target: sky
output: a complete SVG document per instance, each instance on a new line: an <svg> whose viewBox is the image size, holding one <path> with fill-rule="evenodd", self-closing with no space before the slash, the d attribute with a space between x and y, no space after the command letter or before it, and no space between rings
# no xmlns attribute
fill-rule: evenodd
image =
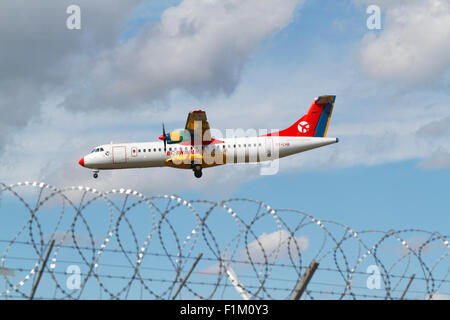
<svg viewBox="0 0 450 320"><path fill-rule="evenodd" d="M115 188L132 188L148 195L177 194L186 199L207 199L216 201L234 197L245 197L264 201L274 207L296 209L323 219L336 220L357 229L388 229L419 228L449 234L448 187L450 167L450 0L285 0L282 5L276 0L176 0L166 1L116 0L76 1L81 9L81 30L68 30L66 8L73 2L44 0L25 4L9 0L0 2L0 14L16 17L0 21L0 182L41 181L60 187L82 185L106 191ZM329 94L337 96L327 136L339 138L339 143L280 160L277 175L260 175L258 165L231 165L205 170L202 179L195 179L192 172L167 168L101 172L99 180L93 180L90 172L78 165L78 160L95 146L111 142L154 141L160 135L162 122L170 129L181 128L189 111L200 108L206 110L210 125L222 132L230 128L281 129L289 126L305 113L316 96ZM381 10L381 29L368 29L368 6L376 4Z"/></svg>

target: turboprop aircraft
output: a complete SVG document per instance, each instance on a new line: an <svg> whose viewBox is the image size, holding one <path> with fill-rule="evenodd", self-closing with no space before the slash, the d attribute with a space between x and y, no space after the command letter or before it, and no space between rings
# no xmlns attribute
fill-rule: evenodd
<svg viewBox="0 0 450 320"><path fill-rule="evenodd" d="M168 166L173 168L193 170L195 177L200 178L202 174L202 169L233 163L250 163L274 160L338 142L338 138L330 138L326 136L336 96L329 95L316 98L307 113L289 127L283 130L253 137L235 137L219 140L211 137L210 128L205 111L199 110L190 112L186 122L185 129L166 133L164 123L162 127L162 134L157 142L141 142L114 144L106 144L98 146L78 161L81 166L92 169L94 178L98 178L99 170L158 167Z"/></svg>

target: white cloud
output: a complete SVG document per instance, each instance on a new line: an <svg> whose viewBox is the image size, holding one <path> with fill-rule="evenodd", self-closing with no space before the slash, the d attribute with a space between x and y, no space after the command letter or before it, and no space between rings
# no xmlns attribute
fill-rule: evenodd
<svg viewBox="0 0 450 320"><path fill-rule="evenodd" d="M282 6L277 0L223 0L219 1L199 0L184 0L178 6L167 9L162 15L160 23L145 25L139 35L113 50L102 53L92 62L88 62L89 74L87 80L90 85L87 90L77 92L66 102L70 106L77 106L84 101L87 107L113 106L127 108L144 104L155 99L161 99L175 89L181 89L198 96L221 94L231 94L237 85L244 65L261 41L271 36L289 24L293 19L295 11L301 0L284 0Z"/></svg>
<svg viewBox="0 0 450 320"><path fill-rule="evenodd" d="M433 121L424 125L417 131L417 135L421 137L430 138L432 138L446 134L450 131L450 117L445 117L445 118Z"/></svg>
<svg viewBox="0 0 450 320"><path fill-rule="evenodd" d="M65 22L67 17L66 8L74 2L70 0L41 0L24 3L20 1L0 1L0 12L2 16L0 20L0 128L0 149L7 143L11 133L27 125L30 120L39 116L40 110L39 105L53 91L63 89L68 81L68 75L71 69L78 69L78 61L103 50L110 50L115 45L130 11L141 0L79 0L75 3L80 6L82 11L82 30L70 31L66 28Z"/></svg>
<svg viewBox="0 0 450 320"><path fill-rule="evenodd" d="M418 252L419 249L422 256L428 254L435 252L439 252L446 247L443 244L438 242L430 241L430 238L424 236L419 234L419 235L405 239L407 247L403 243L397 242L393 245L385 245L382 247L384 251L391 252L403 257L406 255L410 255L414 252Z"/></svg>
<svg viewBox="0 0 450 320"><path fill-rule="evenodd" d="M428 295L425 297L425 300L450 300L450 295L442 293L437 292L433 294L432 294L430 298L430 295Z"/></svg>
<svg viewBox="0 0 450 320"><path fill-rule="evenodd" d="M420 0L402 1L365 1L363 2L378 3L381 7L382 13L385 17L384 29L378 34L370 32L364 37L360 50L360 59L362 67L369 76L384 83L394 83L401 87L418 86L427 86L442 80L445 75L450 69L450 2L446 0Z"/></svg>
<svg viewBox="0 0 450 320"><path fill-rule="evenodd" d="M299 250L301 254L309 248L309 238L305 236L292 237L290 233L286 230L282 229L271 233L263 233L256 239L248 244L246 248L240 249L241 261L248 263L251 261L253 263L266 263L265 257L269 263L272 262L278 261L285 258L290 254L293 259L298 259ZM220 272L224 273L225 266L221 267L218 263L205 268L200 271L203 275L216 275ZM237 268L243 267L243 263L229 263ZM222 257L226 260L228 257Z"/></svg>
<svg viewBox="0 0 450 320"><path fill-rule="evenodd" d="M419 163L419 167L430 170L437 169L441 169L450 168L450 152L447 150L443 148L438 148L440 149L435 150L431 155L423 160Z"/></svg>
<svg viewBox="0 0 450 320"><path fill-rule="evenodd" d="M283 230L276 231L268 234L264 233L247 245L247 249L242 251L242 255L248 260L261 263L266 262L265 257L270 262L285 257L290 253L294 259L298 257L298 251L302 252L307 250L309 246L309 240L306 236L292 237L288 231L283 229Z"/></svg>

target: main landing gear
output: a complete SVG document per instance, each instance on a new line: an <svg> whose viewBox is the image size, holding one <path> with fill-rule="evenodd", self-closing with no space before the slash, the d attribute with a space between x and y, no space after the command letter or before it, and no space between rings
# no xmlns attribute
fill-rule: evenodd
<svg viewBox="0 0 450 320"><path fill-rule="evenodd" d="M197 178L203 177L202 176L202 166L199 164L192 164L192 167L194 172L194 176Z"/></svg>
<svg viewBox="0 0 450 320"><path fill-rule="evenodd" d="M99 170L93 170L93 178L95 179L99 178L98 177Z"/></svg>

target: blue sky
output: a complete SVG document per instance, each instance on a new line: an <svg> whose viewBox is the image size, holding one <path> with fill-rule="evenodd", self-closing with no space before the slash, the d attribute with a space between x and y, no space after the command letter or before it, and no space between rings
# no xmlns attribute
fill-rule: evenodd
<svg viewBox="0 0 450 320"><path fill-rule="evenodd" d="M56 186L82 185L106 191L115 188L133 188L149 196L174 193L185 199L206 199L217 201L237 197L261 200L275 208L288 208L305 212L318 218L338 221L356 230L423 229L449 235L447 187L450 176L450 90L450 44L448 38L449 4L444 0L411 1L319 0L288 0L281 9L273 0L264 0L262 7L250 0L231 16L216 2L184 0L170 1L128 1L122 2L122 10L103 11L88 2L79 4L87 18L80 34L57 29L48 36L60 56L27 57L37 67L32 76L16 71L2 74L0 82L10 85L21 79L21 88L3 92L4 101L0 99L0 113L11 120L2 124L2 146L0 181L11 183L28 180L44 181ZM203 179L197 181L190 172L165 168L101 173L99 181L92 180L90 172L78 166L77 160L94 146L110 142L145 141L157 140L163 120L169 129L183 127L188 112L199 107L206 110L211 126L222 130L229 128L285 128L304 114L315 96L335 93L337 97L328 135L340 137L340 143L280 160L280 171L275 175L261 176L257 166L232 165L205 170ZM382 30L368 30L366 8L372 3L381 6ZM20 47L11 46L3 59L5 71ZM25 32L16 36L23 43L30 37L23 21L17 20ZM60 19L49 2L49 21ZM108 17L117 21L117 30L104 23ZM273 226L269 224L258 229L262 233L274 232ZM16 208L5 198L2 209ZM433 1L442 8L438 12L430 6ZM310 244L320 239L311 233ZM21 224L19 216L10 223ZM35 17L38 25L44 18ZM57 74L63 64L63 74ZM96 225L99 234L103 226Z"/></svg>
<svg viewBox="0 0 450 320"><path fill-rule="evenodd" d="M321 218L339 221L351 226L363 229L373 229L386 230L392 228L414 228L418 226L428 230L438 230L445 234L448 227L448 214L446 210L448 203L444 186L450 177L448 172L435 171L429 172L417 169L417 161L406 161L398 163L366 167L361 166L336 170L326 170L311 172L302 171L291 174L284 174L274 177L265 177L257 182L250 182L243 184L235 194L250 198L256 194L269 203L278 208L297 208Z"/></svg>

